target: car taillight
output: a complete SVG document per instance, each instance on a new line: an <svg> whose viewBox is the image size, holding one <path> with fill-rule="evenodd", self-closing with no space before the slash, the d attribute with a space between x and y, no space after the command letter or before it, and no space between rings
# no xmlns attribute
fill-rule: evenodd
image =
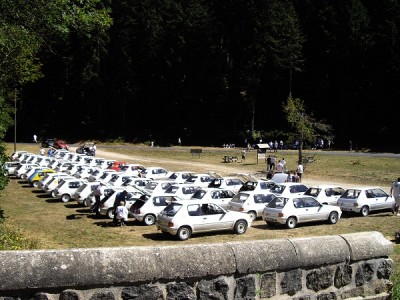
<svg viewBox="0 0 400 300"><path fill-rule="evenodd" d="M174 226L173 222L168 222L168 227L173 227Z"/></svg>
<svg viewBox="0 0 400 300"><path fill-rule="evenodd" d="M279 213L278 216L280 217L284 217L284 214L283 213Z"/></svg>
<svg viewBox="0 0 400 300"><path fill-rule="evenodd" d="M240 208L239 211L242 212L244 211L244 208Z"/></svg>
<svg viewBox="0 0 400 300"><path fill-rule="evenodd" d="M355 207L359 206L358 205L358 203L356 202L352 205Z"/></svg>

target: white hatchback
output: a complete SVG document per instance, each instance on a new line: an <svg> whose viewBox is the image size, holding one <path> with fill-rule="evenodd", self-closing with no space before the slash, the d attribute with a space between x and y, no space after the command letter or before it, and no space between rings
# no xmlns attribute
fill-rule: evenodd
<svg viewBox="0 0 400 300"><path fill-rule="evenodd" d="M213 203L207 201L189 200L184 201L179 201L169 204L165 209L161 211L157 218L156 225L158 230L165 234L169 234L177 236L179 240L186 240L190 238L193 233L221 231L224 230L229 230L237 234L244 234L252 222L249 215L231 211L228 211Z"/></svg>

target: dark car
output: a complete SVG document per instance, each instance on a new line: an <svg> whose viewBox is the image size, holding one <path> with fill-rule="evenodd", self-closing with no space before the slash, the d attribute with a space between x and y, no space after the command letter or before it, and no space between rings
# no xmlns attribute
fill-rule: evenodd
<svg viewBox="0 0 400 300"><path fill-rule="evenodd" d="M43 148L44 147L45 148L50 147L54 147L54 144L55 140L53 139L44 139L41 144Z"/></svg>

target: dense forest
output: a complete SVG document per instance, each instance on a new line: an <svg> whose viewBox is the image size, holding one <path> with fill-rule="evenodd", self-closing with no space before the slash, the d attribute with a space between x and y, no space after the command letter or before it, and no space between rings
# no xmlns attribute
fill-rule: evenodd
<svg viewBox="0 0 400 300"><path fill-rule="evenodd" d="M288 125L283 114L283 105L289 95L303 100L308 112L318 119L331 124L334 130L333 147L346 148L352 139L353 147L398 152L399 146L396 142L397 101L400 97L400 0L134 0L0 0L0 104L4 139L13 141L13 106L17 107L18 141L31 141L33 133L41 137L59 137L71 142L82 139L121 139L132 142L155 141L156 145L176 144L179 136L184 145L221 145L225 143L243 144L244 139L288 139Z"/></svg>

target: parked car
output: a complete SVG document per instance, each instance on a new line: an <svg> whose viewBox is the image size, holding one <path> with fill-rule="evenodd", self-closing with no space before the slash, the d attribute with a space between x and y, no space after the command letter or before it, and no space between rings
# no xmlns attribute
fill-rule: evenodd
<svg viewBox="0 0 400 300"><path fill-rule="evenodd" d="M213 203L207 201L189 200L181 201L173 202L163 209L158 215L156 223L157 229L164 233L166 233L177 236L178 240L186 240L190 238L193 233L210 232L226 230L230 230L237 234L244 234L252 222L252 221L248 215L236 212L226 210Z"/></svg>
<svg viewBox="0 0 400 300"><path fill-rule="evenodd" d="M268 191L277 184L286 182L288 175L283 173L277 173L273 175L273 177L269 180L252 178L244 183L239 190L239 192L244 191L255 191L264 192Z"/></svg>
<svg viewBox="0 0 400 300"><path fill-rule="evenodd" d="M190 183L199 186L200 186L203 188L207 188L212 181L213 181L215 177L210 174L195 174L191 176L183 183L189 184L187 183Z"/></svg>
<svg viewBox="0 0 400 300"><path fill-rule="evenodd" d="M338 199L345 191L344 189L338 186L332 185L319 185L317 186L309 187L307 191L303 193L306 196L311 196L318 200L321 204L337 205L337 201Z"/></svg>
<svg viewBox="0 0 400 300"><path fill-rule="evenodd" d="M371 211L388 210L392 210L394 206L395 202L394 198L378 187L361 187L357 188L351 188L346 190L339 198L337 202L338 205L343 212L355 212L361 214L361 216L367 216Z"/></svg>
<svg viewBox="0 0 400 300"><path fill-rule="evenodd" d="M62 180L69 179L77 179L65 173L61 173L63 174L58 174L54 175L44 186L42 190L48 194L52 194L54 190L59 184Z"/></svg>
<svg viewBox="0 0 400 300"><path fill-rule="evenodd" d="M28 181L31 186L37 188L39 187L39 183L41 179L43 179L46 175L51 173L55 173L55 171L51 169L47 168L48 169L40 170L36 171L32 176L28 178Z"/></svg>
<svg viewBox="0 0 400 300"><path fill-rule="evenodd" d="M338 206L328 205L322 204L314 198L310 196L297 196L283 197L279 196L270 201L263 211L263 218L269 226L273 226L277 224L286 224L287 228L291 229L295 228L297 224L309 222L322 221L327 221L332 224L336 224L340 218L342 213Z"/></svg>
<svg viewBox="0 0 400 300"><path fill-rule="evenodd" d="M125 173L131 175L139 176L139 173L143 171L146 168L142 165L138 164L126 164L122 166L121 165L120 171Z"/></svg>
<svg viewBox="0 0 400 300"><path fill-rule="evenodd" d="M120 171L123 166L127 164L127 162L115 161L113 162L109 165L107 169L115 170L116 171Z"/></svg>
<svg viewBox="0 0 400 300"><path fill-rule="evenodd" d="M238 192L244 183L244 181L242 178L233 176L230 176L226 177L222 177L214 178L207 187L212 188L220 188L229 189L233 191L234 192Z"/></svg>
<svg viewBox="0 0 400 300"><path fill-rule="evenodd" d="M69 146L65 141L61 140L55 140L53 144L53 147L57 149L63 149L68 150L69 148Z"/></svg>
<svg viewBox="0 0 400 300"><path fill-rule="evenodd" d="M23 155L29 153L26 151L17 151L13 152L10 156L10 160L13 161L19 160L19 158Z"/></svg>
<svg viewBox="0 0 400 300"><path fill-rule="evenodd" d="M44 139L41 143L41 145L43 148L54 147L54 143L55 139L51 138L48 138Z"/></svg>
<svg viewBox="0 0 400 300"><path fill-rule="evenodd" d="M47 169L47 167L36 166L38 167L34 167L27 171L25 174L21 175L22 180L23 179L27 179L25 180L29 181L29 177L31 176L38 171L41 170Z"/></svg>
<svg viewBox="0 0 400 300"><path fill-rule="evenodd" d="M36 164L28 163L24 164L22 164L16 168L15 172L15 176L18 178L23 178L24 175L31 169L36 167L40 167Z"/></svg>
<svg viewBox="0 0 400 300"><path fill-rule="evenodd" d="M228 204L232 199L234 195L236 195L234 192L228 189L208 188L202 188L204 189L199 189L194 193L190 199L193 200L197 200L208 201L216 204L225 209L227 209Z"/></svg>
<svg viewBox="0 0 400 300"><path fill-rule="evenodd" d="M16 169L20 164L18 161L7 161L9 162L5 162L2 166L3 173L7 176L13 174Z"/></svg>
<svg viewBox="0 0 400 300"><path fill-rule="evenodd" d="M140 222L144 223L146 225L154 225L158 215L170 202L181 200L175 196L155 194L156 195L144 196L140 197L130 208L130 215L134 218Z"/></svg>
<svg viewBox="0 0 400 300"><path fill-rule="evenodd" d="M70 201L72 197L72 195L79 187L87 182L86 180L74 178L66 178L61 180L61 181L53 191L52 194L53 198L60 199L63 203Z"/></svg>
<svg viewBox="0 0 400 300"><path fill-rule="evenodd" d="M150 180L152 181L148 182L144 188L145 191L150 194L155 193L164 193L165 190L170 187L173 183L170 181L160 180L156 180L158 181Z"/></svg>
<svg viewBox="0 0 400 300"><path fill-rule="evenodd" d="M293 196L299 196L304 194L304 192L309 188L303 184L299 183L287 182L289 183L285 183L277 184L271 188L269 192L274 194L277 196L282 196L286 197Z"/></svg>
<svg viewBox="0 0 400 300"><path fill-rule="evenodd" d="M114 217L114 205L115 199L118 194L124 190L127 190L126 200L125 203L125 207L129 210L132 204L135 203L138 198L144 194L138 194L138 190L134 189L131 187L122 188L120 187L113 187L112 192L108 193L108 197L103 197L100 202L100 209L99 211L101 215L106 215L108 218L113 219Z"/></svg>
<svg viewBox="0 0 400 300"><path fill-rule="evenodd" d="M177 184L183 183L189 178L197 173L189 171L188 171L181 171L177 172L174 172L166 179L172 181L175 183L179 183Z"/></svg>
<svg viewBox="0 0 400 300"><path fill-rule="evenodd" d="M110 179L107 183L114 187L119 187L123 185L126 180L131 179L137 178L135 175L125 174L125 172L118 172L118 174L117 174Z"/></svg>
<svg viewBox="0 0 400 300"><path fill-rule="evenodd" d="M170 173L165 169L161 167L150 167L148 168L147 168L140 173L140 177L154 180L158 180L162 179L163 180L167 180L170 175Z"/></svg>
<svg viewBox="0 0 400 300"><path fill-rule="evenodd" d="M87 182L82 185L72 194L72 198L77 201L78 204L88 207L91 205L91 198L88 198L91 193L93 192L93 189L96 185L96 187L102 183L99 182L94 181L96 182Z"/></svg>
<svg viewBox="0 0 400 300"><path fill-rule="evenodd" d="M276 197L275 195L267 192L247 191L245 192L240 192L234 196L231 201L227 205L227 209L244 213L247 213L252 221L256 220L257 217L261 217L265 206L267 204Z"/></svg>
<svg viewBox="0 0 400 300"><path fill-rule="evenodd" d="M201 187L193 185L194 184L181 184L173 183L172 185L167 188L164 192L167 195L171 195L171 194L180 198L184 200L186 200L190 199L195 192L200 189L201 189Z"/></svg>

